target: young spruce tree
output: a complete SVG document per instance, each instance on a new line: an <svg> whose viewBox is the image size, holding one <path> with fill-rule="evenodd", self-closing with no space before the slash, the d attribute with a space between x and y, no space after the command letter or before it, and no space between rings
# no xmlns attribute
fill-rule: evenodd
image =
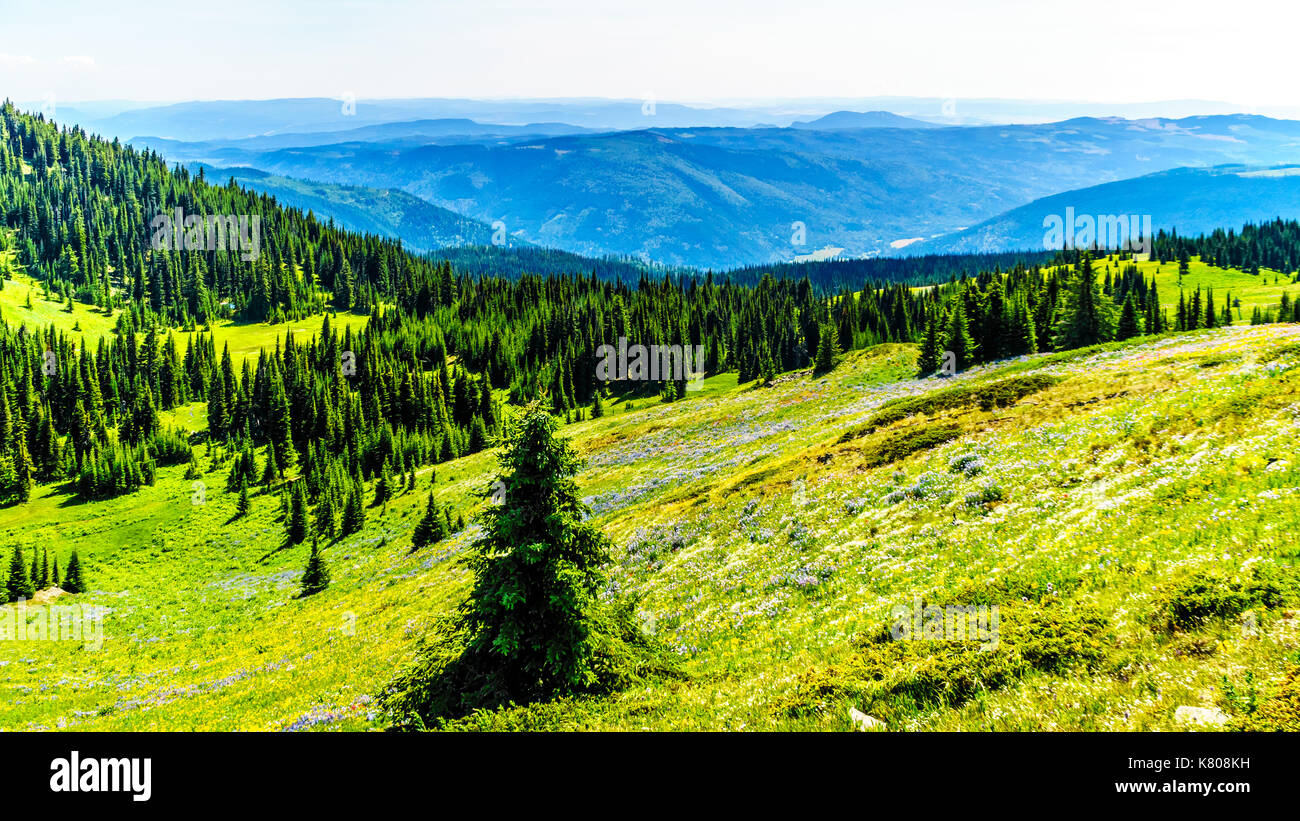
<svg viewBox="0 0 1300 821"><path fill-rule="evenodd" d="M12 602L22 599L29 599L33 596L35 591L26 566L24 562L20 546L15 546L11 559L6 585L7 602Z"/></svg>
<svg viewBox="0 0 1300 821"><path fill-rule="evenodd" d="M86 593L87 587L81 562L77 551L73 549L66 568L64 582L61 588L70 593Z"/></svg>
<svg viewBox="0 0 1300 821"><path fill-rule="evenodd" d="M239 494L236 506L236 513L237 517L241 518L247 515L251 509L251 502L246 479L241 479L240 483Z"/></svg>
<svg viewBox="0 0 1300 821"><path fill-rule="evenodd" d="M330 582L328 570L319 552L317 539L313 538L311 549L301 582L300 596L307 596L320 592L327 588Z"/></svg>
<svg viewBox="0 0 1300 821"><path fill-rule="evenodd" d="M821 329L816 357L815 370L816 374L824 374L833 370L840 352L838 338L835 327L830 324L825 324Z"/></svg>
<svg viewBox="0 0 1300 821"><path fill-rule="evenodd" d="M444 517L434 499L433 493L430 491L425 514L417 525L412 535L413 548L420 548L439 542L447 535Z"/></svg>
<svg viewBox="0 0 1300 821"><path fill-rule="evenodd" d="M349 493L345 503L340 527L342 535L348 535L358 532L364 528L365 517L364 491L358 481Z"/></svg>
<svg viewBox="0 0 1300 821"><path fill-rule="evenodd" d="M298 544L305 540L308 533L308 505L305 493L303 481L296 481L291 492L290 511L287 526L288 541L292 544Z"/></svg>
<svg viewBox="0 0 1300 821"><path fill-rule="evenodd" d="M661 648L640 632L630 600L602 598L610 541L592 522L583 520L586 510L574 478L580 463L569 442L556 436L559 422L536 402L526 408L505 437L498 455L505 492L501 504L490 505L482 515L483 536L473 544L465 561L475 581L454 622L447 622L412 666L402 671L380 696L380 703L398 728L421 728L474 710L510 703L523 704L570 694L610 692L641 680L646 674L668 670Z"/></svg>

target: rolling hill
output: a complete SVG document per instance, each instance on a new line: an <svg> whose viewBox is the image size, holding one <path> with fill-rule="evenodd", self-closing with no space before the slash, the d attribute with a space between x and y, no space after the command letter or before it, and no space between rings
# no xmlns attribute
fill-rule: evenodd
<svg viewBox="0 0 1300 821"><path fill-rule="evenodd" d="M336 131L367 126L423 120L464 119L510 126L531 123L562 123L569 126L602 130L644 127L648 121L667 126L748 126L783 118L774 111L658 102L650 110L643 99L594 99L488 100L433 98L377 99L323 98L319 97L260 100L212 100L129 108L107 115L94 108L72 106L68 111L83 126L110 137L125 139L147 135L179 140L237 139L262 136Z"/></svg>
<svg viewBox="0 0 1300 821"><path fill-rule="evenodd" d="M463 274L514 278L524 274L548 276L591 272L602 278L633 282L642 276L686 272L629 259L608 256L589 257L549 248L533 246L508 233L501 236L500 244L494 244L496 232L492 227L399 191L313 182L276 176L251 168L219 168L195 162L190 167L203 170L212 180L233 179L237 184L273 196L281 204L311 212L346 229L401 240L406 249L416 253L429 253L440 260L448 260Z"/></svg>
<svg viewBox="0 0 1300 821"><path fill-rule="evenodd" d="M395 190L312 182L277 176L251 168L219 168L201 163L193 163L212 179L232 179L242 186L274 196L281 203L315 213L319 218L332 220L348 229L402 240L405 246L417 253L457 246L491 244L493 232L491 226L429 203L417 197Z"/></svg>
<svg viewBox="0 0 1300 821"><path fill-rule="evenodd" d="M800 129L826 131L859 129L864 128L929 128L942 127L938 124L917 119L900 116L887 111L854 112L850 111L837 111L813 120L793 123L790 127Z"/></svg>
<svg viewBox="0 0 1300 821"><path fill-rule="evenodd" d="M271 151L286 148L328 145L359 145L367 143L381 143L388 146L407 148L423 145L474 143L501 143L545 137L588 133L589 129L558 123L533 123L515 126L479 123L465 118L444 118L385 123L333 131L284 133L238 139L219 139L190 142L147 136L134 137L131 142L166 154L181 151L189 158L207 162L221 162L225 159L240 157L251 151Z"/></svg>
<svg viewBox="0 0 1300 821"><path fill-rule="evenodd" d="M745 100L724 105L684 104L656 100L650 109L646 99L555 98L551 99L464 99L436 98L358 99L353 113L345 114L341 98L294 98L263 100L212 100L169 103L121 100L59 102L59 118L120 140L149 134L184 140L236 139L262 135L320 132L415 120L460 118L495 124L561 123L599 130L638 129L651 124L663 127L749 127L761 124L784 126L841 111L887 111L900 116L942 124L1043 123L1078 117L1179 118L1197 114L1229 114L1242 111L1241 105L1203 100L1176 100L1129 103L1021 99L882 96L863 98L809 98L761 103ZM45 100L18 101L21 108L41 110ZM1274 116L1295 116L1295 109L1261 110Z"/></svg>
<svg viewBox="0 0 1300 821"><path fill-rule="evenodd" d="M618 588L641 594L640 619L682 659L684 677L601 699L581 699L482 713L455 725L463 729L850 730L850 705L903 730L1179 730L1184 705L1213 710L1237 727L1252 721L1246 692L1261 706L1283 697L1297 626L1293 613L1277 602L1166 630L1159 619L1203 586L1268 585L1288 602L1294 594L1297 467L1291 455L1297 397L1297 325L1224 328L981 367L952 380L909 378L915 351L895 345L856 352L828 378L795 372L763 392L718 376L684 402L636 407L616 402L606 417L569 426L566 433L590 462L578 479L600 527L617 541L613 571ZM0 535L10 543L78 548L97 586L76 600L103 610L103 646L92 653L62 641L35 655L17 642L0 643L7 728L107 730L360 730L384 727L372 696L410 656L434 617L453 611L469 581L457 562L475 531L415 552L408 539L431 487L438 500L468 507L493 472L492 456L484 452L420 472L419 487L372 511L363 530L324 549L335 581L323 594L294 598L307 548L267 549L284 527L275 494L254 494L252 514L233 518L234 494L218 491L224 475L203 471L210 495L198 505L181 466L161 469L158 484L118 500L74 505L55 487L41 487L31 505L0 511ZM926 645L873 640L897 605L963 591L1002 608L999 645L990 654L961 644L919 667ZM867 431L871 419L901 400L982 391L1026 375L1048 378L1043 389L1004 408L951 404ZM955 434L945 444L897 451L905 431L946 426Z"/></svg>
<svg viewBox="0 0 1300 821"><path fill-rule="evenodd" d="M1300 165L1258 166L1227 165L1208 168L1183 168L1061 193L1037 200L964 230L906 246L904 253L978 253L1024 249L1044 250L1044 219L1053 215L1063 218L1068 207L1077 215L1150 215L1153 231L1176 229L1179 234L1190 235L1211 231L1219 226L1241 222L1260 222L1275 218L1292 219L1300 216Z"/></svg>
<svg viewBox="0 0 1300 821"><path fill-rule="evenodd" d="M1166 120L1079 119L1044 125L955 128L862 128L826 131L791 128L663 129L554 137L502 145L391 146L381 143L330 145L263 151L227 147L230 162L282 176L403 191L485 223L504 221L511 235L528 242L593 256L612 254L714 269L832 255L861 256L891 253L906 243L966 228L1046 196L1179 167L1236 163L1262 166L1291 160L1300 136L1300 123L1237 115ZM169 145L168 159L188 160L188 146Z"/></svg>

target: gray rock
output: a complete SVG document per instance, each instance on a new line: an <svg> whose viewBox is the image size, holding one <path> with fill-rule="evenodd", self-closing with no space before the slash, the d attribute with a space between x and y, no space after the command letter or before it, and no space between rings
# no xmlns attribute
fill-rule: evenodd
<svg viewBox="0 0 1300 821"><path fill-rule="evenodd" d="M887 727L886 723L862 712L850 706L848 710L849 717L854 726L854 730L858 732L874 732L885 731Z"/></svg>
<svg viewBox="0 0 1300 821"><path fill-rule="evenodd" d="M1226 714L1217 708L1209 707L1179 706L1175 712L1175 719L1181 723L1190 724L1214 726L1222 725L1228 722L1229 718Z"/></svg>

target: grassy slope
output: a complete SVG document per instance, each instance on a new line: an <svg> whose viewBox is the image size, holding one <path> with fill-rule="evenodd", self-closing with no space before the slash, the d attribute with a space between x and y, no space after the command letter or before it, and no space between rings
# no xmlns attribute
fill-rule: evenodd
<svg viewBox="0 0 1300 821"><path fill-rule="evenodd" d="M1183 278L1182 287L1189 297L1198 288L1214 288L1216 310L1221 311L1226 296L1241 300L1240 308L1234 308L1234 322L1249 324L1254 307L1265 309L1278 307L1281 293L1288 292L1293 300L1300 294L1300 287L1289 282L1289 278L1267 269L1255 276L1238 270L1218 268L1194 258L1189 264L1189 274ZM1176 261L1161 265L1155 262L1139 261L1138 266L1142 273L1149 278L1154 274L1162 304L1168 308L1172 319L1177 305L1179 292L1178 267ZM1110 263L1112 275L1122 271L1124 264L1111 259L1102 264Z"/></svg>
<svg viewBox="0 0 1300 821"><path fill-rule="evenodd" d="M93 346L99 337L113 333L118 312L111 319L92 306L75 301L71 314L66 309L66 303L44 299L42 286L24 273L14 270L0 292L0 319L15 327L25 324L29 329L45 328L52 323L75 338L80 336ZM239 323L223 319L212 326L218 357L224 344L229 344L232 357L237 364L241 356L255 358L261 349L272 350L278 340L282 344L287 330L291 330L296 337L305 340L319 333L323 320L323 314L304 319L275 325L264 323ZM347 313L341 313L331 318L331 322L338 332L349 326L358 329L364 326L368 317ZM177 330L173 332L182 355L192 334ZM25 306L29 295L32 305L30 309Z"/></svg>
<svg viewBox="0 0 1300 821"><path fill-rule="evenodd" d="M783 711L802 675L848 663L857 638L914 595L1013 576L1099 608L1112 628L1102 669L1068 675L1037 673L954 708L921 710L896 726L955 729L1173 729L1175 705L1220 705L1224 679L1239 683L1249 669L1264 693L1297 648L1297 622L1282 609L1260 612L1260 636L1246 640L1238 623L1213 624L1202 632L1220 642L1205 658L1183 653L1183 637L1160 637L1141 621L1159 585L1204 567L1233 573L1249 563L1294 563L1300 477L1293 451L1300 410L1300 357L1261 364L1282 343L1300 341L1300 325L1221 329L1111 346L1099 352L1038 357L970 371L951 380L911 380L913 348L894 345L853 353L828 377L789 374L768 390L736 385L734 374L708 380L705 391L677 404L614 403L608 416L566 428L590 463L579 479L603 528L617 543L613 577L622 590L641 592L646 624L681 652L689 678L600 700L498 714L483 721L497 727L672 729L848 728L840 710L795 717ZM158 485L117 500L82 505L46 486L29 507L0 509L0 543L56 546L61 566L74 545L86 561L94 591L78 598L107 608L104 649L90 653L69 642L0 643L0 726L11 728L162 729L360 729L375 726L370 696L410 654L429 617L451 610L468 581L454 560L471 533L411 555L408 545L432 474L382 512L371 508L366 530L324 549L335 584L305 601L292 598L308 548L280 549L283 529L276 497L255 496L252 516L232 522L234 495L224 492L224 466L206 475L203 505L178 468L162 468ZM1007 409L949 411L943 421L961 426L961 439L880 467L869 467L865 453L883 438L930 421L911 418L863 438L839 442L889 399L1038 369L1067 379ZM468 512L493 463L481 454L437 467L437 495ZM980 453L986 472L971 479L947 469L952 456ZM992 482L1004 490L1003 504L971 507L962 500ZM886 496L927 476L929 492L892 505Z"/></svg>

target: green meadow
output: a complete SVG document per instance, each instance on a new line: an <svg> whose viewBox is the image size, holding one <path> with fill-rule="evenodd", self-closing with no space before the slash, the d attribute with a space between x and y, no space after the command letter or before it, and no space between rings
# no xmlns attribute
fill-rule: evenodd
<svg viewBox="0 0 1300 821"><path fill-rule="evenodd" d="M635 596L643 624L678 654L682 675L602 698L574 699L476 714L453 724L458 729L635 730L852 730L849 708L871 714L893 730L1162 730L1263 728L1294 720L1300 655L1300 458L1300 324L1241 325L993 363L947 378L914 379L916 346L891 344L850 352L831 373L789 372L763 388L724 373L675 403L642 398L609 402L605 416L563 427L587 462L578 479L595 521L616 545L609 592ZM321 547L334 582L316 596L296 596L309 545L288 546L278 493L257 490L250 514L238 519L223 467L199 444L200 479L185 480L185 466L161 467L157 484L109 501L84 503L62 486L39 486L30 504L0 508L0 543L49 549L63 567L75 547L92 591L58 598L102 613L102 647L87 641L0 641L0 726L6 729L159 730L382 730L373 695L409 660L433 619L453 612L470 580L459 559L476 528L417 551L410 540L429 491L471 518L493 478L494 457L485 452L420 471L416 488L368 511L364 531ZM895 608L978 604L1000 609L999 641L883 640ZM3 320L108 333L112 321L88 309L43 302L20 273L0 291ZM1254 305L1276 304L1285 284L1194 263L1184 288L1203 284L1242 299L1245 323ZM217 343L249 356L283 336L286 326L217 324ZM205 408L199 403L172 411L162 421L202 432ZM1163 301L1177 302L1177 266L1166 264L1157 276ZM1191 724L1179 707L1202 708L1217 717L1210 725ZM309 336L320 327L316 317L288 327Z"/></svg>
<svg viewBox="0 0 1300 821"><path fill-rule="evenodd" d="M4 280L0 295L0 319L13 327L45 328L51 325L76 337L81 336L93 345L99 337L113 333L120 310L115 310L110 318L103 310L74 301L70 312L65 301L46 299L44 287L21 270L13 258L15 251L0 252L0 271L8 271L10 279ZM325 315L318 316L276 324L264 323L248 323L225 320L215 321L209 329L213 335L218 353L227 344L236 363L242 358L250 358L255 361L259 351L273 349L278 342L282 344L287 333L302 341L318 335ZM330 315L330 322L341 332L345 327L362 328L368 318L349 313L339 313ZM172 330L182 353L195 332Z"/></svg>
<svg viewBox="0 0 1300 821"><path fill-rule="evenodd" d="M1193 257L1190 262L1188 273L1181 278L1181 288L1189 297L1198 288L1205 290L1213 288L1217 307L1221 310L1225 297L1241 303L1233 309L1234 323L1249 323L1254 308L1277 310L1282 292L1288 292L1293 300L1300 292L1300 288L1290 283L1288 277L1273 271L1263 270L1258 274L1250 274L1239 270L1218 268ZM1163 304L1173 313L1177 306L1180 284L1177 262L1160 263L1140 260L1136 264L1140 272L1149 278L1154 277ZM1122 270L1123 264L1111 257L1102 266L1110 265L1112 274Z"/></svg>

